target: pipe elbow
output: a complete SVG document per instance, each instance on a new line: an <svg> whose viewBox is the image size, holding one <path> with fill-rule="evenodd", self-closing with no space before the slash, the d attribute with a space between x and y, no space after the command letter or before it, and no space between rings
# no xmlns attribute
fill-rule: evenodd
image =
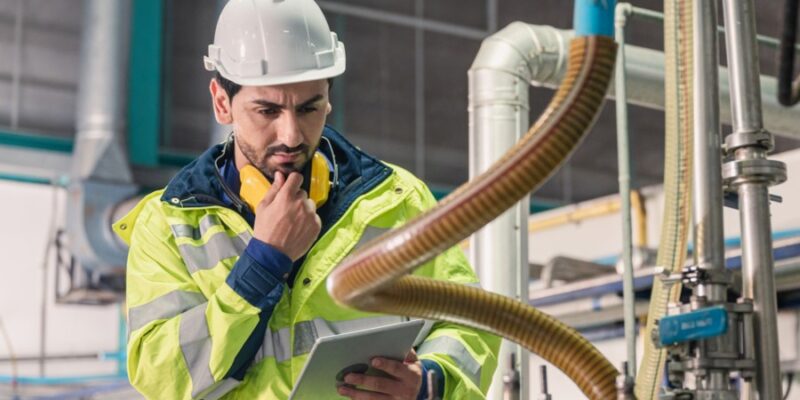
<svg viewBox="0 0 800 400"><path fill-rule="evenodd" d="M520 22L514 22L485 39L470 69L470 75L480 70L489 70L511 74L527 82L552 82L556 83L561 79L563 66L566 62L568 44L573 36L572 31L561 30L548 26L533 25Z"/></svg>

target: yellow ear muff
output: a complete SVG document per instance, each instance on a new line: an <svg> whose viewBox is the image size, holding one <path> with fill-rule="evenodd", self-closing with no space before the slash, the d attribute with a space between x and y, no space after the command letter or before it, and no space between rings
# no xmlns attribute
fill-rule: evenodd
<svg viewBox="0 0 800 400"><path fill-rule="evenodd" d="M331 184L330 179L330 170L326 158L319 152L315 152L312 158L312 165L310 177L309 196L315 203L317 208L319 208L327 201L329 194Z"/></svg>
<svg viewBox="0 0 800 400"><path fill-rule="evenodd" d="M261 173L258 169L249 164L239 170L241 186L239 196L248 206L254 213L257 206L266 194L271 184Z"/></svg>
<svg viewBox="0 0 800 400"><path fill-rule="evenodd" d="M272 184L261 173L258 169L251 165L247 165L239 170L241 185L239 196L250 208L254 213L257 206L264 197ZM324 156L318 152L315 152L311 162L311 168L309 188L309 196L315 203L318 209L327 201L330 189L329 170L328 163Z"/></svg>

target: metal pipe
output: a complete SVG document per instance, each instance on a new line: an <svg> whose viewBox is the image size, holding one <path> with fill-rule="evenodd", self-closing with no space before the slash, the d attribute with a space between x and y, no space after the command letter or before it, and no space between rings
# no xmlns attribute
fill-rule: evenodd
<svg viewBox="0 0 800 400"><path fill-rule="evenodd" d="M125 264L127 248L111 230L110 217L116 204L132 196L137 192L124 148L119 140L125 127L125 115L127 75L127 64L130 4L130 0L85 0L81 55L81 66L76 119L77 129L68 188L70 200L66 212L66 229L68 234L70 251L79 260L82 268L88 270L112 269Z"/></svg>
<svg viewBox="0 0 800 400"><path fill-rule="evenodd" d="M723 203L721 165L721 141L719 115L718 57L717 12L716 0L697 0L693 2L693 30L694 35L693 46L693 141L692 181L693 185L693 210L694 264L705 270L724 271L724 240L722 211ZM713 391L732 394L729 380L730 370L710 368L706 375L697 378L704 391ZM705 297L710 304L727 302L727 285L719 282L699 284L695 289L695 295ZM711 346L725 347L715 341Z"/></svg>
<svg viewBox="0 0 800 400"><path fill-rule="evenodd" d="M754 305L755 337L757 368L756 380L758 389L762 399L773 398L770 394L782 394L781 389L779 355L777 323L777 303L773 271L774 265L772 252L771 225L771 217L769 209L768 190L765 184L758 183L746 183L739 186L740 206L740 218L742 234L742 254L743 290L745 298L753 299Z"/></svg>
<svg viewBox="0 0 800 400"><path fill-rule="evenodd" d="M735 132L759 132L763 127L761 96L758 61L759 56L755 39L755 9L752 0L724 0L726 26L728 30L726 38L728 52L732 117L731 122Z"/></svg>
<svg viewBox="0 0 800 400"><path fill-rule="evenodd" d="M486 0L487 26L487 30L490 35L496 32L498 28L498 0Z"/></svg>
<svg viewBox="0 0 800 400"><path fill-rule="evenodd" d="M73 179L88 179L95 178L105 181L131 183L132 175L118 139L125 126L125 96L120 95L126 91L126 70L128 31L127 16L130 10L128 0L84 0L85 12L82 39L80 80L76 118L77 129L72 171Z"/></svg>
<svg viewBox="0 0 800 400"><path fill-rule="evenodd" d="M627 96L629 103L653 109L664 109L664 70L665 62L663 53L655 50L626 44L626 62ZM566 69L566 44L573 35L572 31L559 30L551 28L557 37L543 37L537 34L542 27L533 25L526 40L538 43L540 47L551 46L546 53L535 57L535 62L527 65L531 72L533 85L554 88L558 86ZM800 108L786 108L777 102L777 80L773 77L761 75L760 82L763 99L763 112L767 129L776 134L794 138L800 138ZM728 68L719 68L720 103L720 118L723 123L731 124L730 94L728 84ZM607 95L614 98L613 86Z"/></svg>
<svg viewBox="0 0 800 400"><path fill-rule="evenodd" d="M607 200L593 201L590 204L564 212L560 212L555 215L533 220L528 223L528 231L531 233L549 229L570 223L575 223L594 218L610 215L618 212L621 208L621 197L617 198L616 197Z"/></svg>
<svg viewBox="0 0 800 400"><path fill-rule="evenodd" d="M542 37L545 42L549 38L556 39L555 28L541 28L533 34L531 26L521 23L513 23L484 41L469 71L469 108L470 176L474 178L489 168L526 133L528 126L529 100L528 89L533 73L526 67L539 57L550 56L548 52L552 46L530 40L531 36ZM523 269L528 268L527 241L528 200L527 198L479 231L471 237L470 260L486 290L523 300L520 291L520 279ZM520 376L527 376L524 360L529 355L511 341L504 340L497 360L509 360L511 355L517 353L516 360L524 362L520 366ZM503 396L503 377L511 372L508 365L500 363L486 398L499 399ZM522 390L522 399L527 398L528 393ZM497 264L510 267L497 269Z"/></svg>
<svg viewBox="0 0 800 400"><path fill-rule="evenodd" d="M21 0L17 0L16 5L16 10L14 26L14 52L12 57L13 63L11 99L10 123L11 128L15 130L19 128L21 93L21 84L23 49L24 15L25 9L25 1Z"/></svg>
<svg viewBox="0 0 800 400"><path fill-rule="evenodd" d="M722 152L719 116L719 98L718 71L719 61L716 28L717 11L716 0L698 0L693 2L694 8L694 33L696 39L693 43L694 113L693 192L694 238L694 263L702 268L712 270L724 270L723 196L722 192L721 157ZM726 297L707 299L713 302L725 302Z"/></svg>
<svg viewBox="0 0 800 400"><path fill-rule="evenodd" d="M426 132L425 77L425 30L418 26L414 29L414 70L415 120L415 174L421 179L425 180L426 150L425 151ZM424 18L424 0L415 0L415 16L420 19Z"/></svg>
<svg viewBox="0 0 800 400"><path fill-rule="evenodd" d="M30 355L13 357L0 357L0 363L23 362L57 361L78 360L105 360L104 353L100 353L65 354L49 355L43 357L39 355Z"/></svg>
<svg viewBox="0 0 800 400"><path fill-rule="evenodd" d="M635 377L637 363L636 358L636 323L633 282L631 197L631 170L625 73L625 27L627 18L631 13L631 5L626 3L619 3L615 11L615 38L618 44L617 60L615 72L616 112L617 136L618 174L621 209L623 246L622 251L623 267L623 298L625 338L627 349L626 375Z"/></svg>
<svg viewBox="0 0 800 400"><path fill-rule="evenodd" d="M755 162L765 162L767 149L762 142L754 141L735 149L735 160L729 165L741 167L734 175L740 201L740 218L742 237L743 296L747 299L752 299L754 306L755 334L756 386L760 399L779 399L782 395L777 328L777 311L774 284L771 227L768 192L769 181L762 175L741 169ZM753 0L725 0L723 4L726 30L726 39L732 98L733 133L732 137L751 134L766 134L769 143L769 133L763 131L763 123L759 82L759 68L756 44L755 8Z"/></svg>

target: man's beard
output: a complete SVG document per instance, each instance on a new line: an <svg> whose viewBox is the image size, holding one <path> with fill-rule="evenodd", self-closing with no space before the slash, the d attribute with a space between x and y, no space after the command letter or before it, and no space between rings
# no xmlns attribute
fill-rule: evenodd
<svg viewBox="0 0 800 400"><path fill-rule="evenodd" d="M279 171L286 176L293 172L301 173L310 160L317 146L311 147L305 144L290 148L282 144L268 147L266 151L260 152L242 140L237 140L236 143L249 163L255 167L266 177L271 181L274 179L275 172ZM268 163L269 158L277 153L284 153L291 154L301 152L303 156L297 161L293 163L284 163L270 166Z"/></svg>

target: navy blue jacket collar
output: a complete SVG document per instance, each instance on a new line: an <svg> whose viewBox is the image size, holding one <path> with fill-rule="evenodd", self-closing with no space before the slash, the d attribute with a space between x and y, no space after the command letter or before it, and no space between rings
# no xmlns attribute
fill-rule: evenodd
<svg viewBox="0 0 800 400"><path fill-rule="evenodd" d="M338 182L335 183L328 200L318 211L323 222L323 231L339 219L356 198L372 189L390 175L391 169L380 161L358 149L331 127L326 126L322 135L330 141L331 147L327 146L323 141L319 148L330 160L335 160L338 170ZM162 200L184 207L201 207L214 205L232 208L223 199L227 192L218 168L226 161L226 156L233 151L232 141L213 146L181 170L169 183L162 196ZM241 214L246 211L232 207ZM231 189L227 189L231 193L235 193Z"/></svg>

